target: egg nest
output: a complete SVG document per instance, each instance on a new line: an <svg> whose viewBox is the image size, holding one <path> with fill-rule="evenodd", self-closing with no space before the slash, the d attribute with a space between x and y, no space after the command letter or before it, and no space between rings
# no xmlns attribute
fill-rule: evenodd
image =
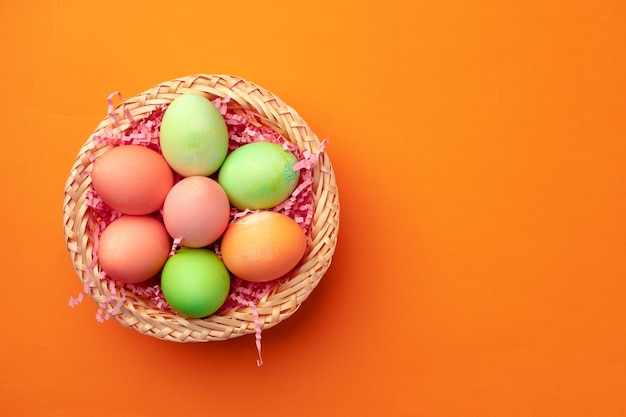
<svg viewBox="0 0 626 417"><path fill-rule="evenodd" d="M301 149L281 136L256 115L231 108L229 98L217 98L211 101L219 111L227 125L229 140L229 153L247 143L265 141L279 144L296 156L297 162L292 169L300 171L299 179L295 189L287 199L270 210L287 215L297 222L309 240L314 210L312 191L313 179L312 168L316 163L320 155ZM100 270L100 275L95 277L89 272L89 278L84 286L84 290L77 299L71 299L70 304L77 304L87 293L87 289L92 279L101 279L111 291L111 296L100 304L96 317L99 321L103 321L116 314L123 303L127 290L143 298L155 308L177 314L169 305L163 296L160 285L160 274L140 284L118 284L117 289L115 284L105 271ZM161 122L168 103L160 106L139 121L132 122L130 127L120 133L103 136L95 136L91 139L98 143L112 146L139 145L147 147L161 154L159 135ZM275 280L261 283L245 281L231 274L230 290L225 302L215 314L238 307L254 305L280 281L288 281L290 273ZM87 193L85 201L90 210L91 219L89 232L94 242L94 257L90 266L86 271L91 271L97 262L97 250L99 238L106 227L123 214L104 203L95 190L91 189ZM255 211L249 210L241 210L231 207L230 222ZM220 238L207 247L221 257L220 250ZM171 256L181 247L179 239L173 239ZM158 211L151 214L162 221L162 212ZM185 178L179 174L175 174L175 183ZM219 171L209 177L216 180ZM113 308L106 312L109 305ZM320 152L323 152L323 143Z"/></svg>

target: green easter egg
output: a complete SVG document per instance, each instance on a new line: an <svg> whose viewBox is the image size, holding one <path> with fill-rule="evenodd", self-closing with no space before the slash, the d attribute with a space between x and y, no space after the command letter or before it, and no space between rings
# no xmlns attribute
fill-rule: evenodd
<svg viewBox="0 0 626 417"><path fill-rule="evenodd" d="M228 155L221 167L219 174L218 181L227 194L232 205L240 209L266 209L276 206L289 197L297 185L299 177L299 171L292 169L297 160L295 155L278 144L267 142L255 142L241 146Z"/></svg>
<svg viewBox="0 0 626 417"><path fill-rule="evenodd" d="M207 249L182 248L169 258L163 268L161 278L161 286L163 295L172 308L179 313L190 318L200 318L208 316L218 310L227 298L230 287L230 278L229 273L221 259L213 252Z"/></svg>
<svg viewBox="0 0 626 417"><path fill-rule="evenodd" d="M187 93L181 95L172 101L165 111L160 128L160 144L163 156L170 166L177 172L185 177L194 175L207 176L217 171L224 160L228 150L228 133L226 124L222 116L210 100L198 94Z"/></svg>

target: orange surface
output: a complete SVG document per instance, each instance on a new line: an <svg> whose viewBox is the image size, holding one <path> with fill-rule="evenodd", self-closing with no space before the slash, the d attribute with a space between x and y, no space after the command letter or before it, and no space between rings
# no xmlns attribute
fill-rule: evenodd
<svg viewBox="0 0 626 417"><path fill-rule="evenodd" d="M626 195L626 42L626 6L620 1L332 1L130 2L44 1L22 2L7 0L0 5L2 102L0 159L2 199L0 361L0 415L15 416L176 416L181 415L278 416L626 416ZM336 170L341 200L340 239L331 270L298 313L263 335L264 367L257 368L253 336L218 343L183 345L154 340L110 321L95 322L96 305L89 300L71 310L67 300L81 290L63 243L62 210L63 186L77 151L106 112L106 95L118 89L128 98L160 81L197 72L236 74L268 88L298 110L320 136L331 138L328 152Z"/></svg>

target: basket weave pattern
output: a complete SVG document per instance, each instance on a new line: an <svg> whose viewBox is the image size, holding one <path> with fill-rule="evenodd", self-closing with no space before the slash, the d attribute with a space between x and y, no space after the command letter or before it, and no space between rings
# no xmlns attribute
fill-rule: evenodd
<svg viewBox="0 0 626 417"><path fill-rule="evenodd" d="M193 92L205 95L209 99L230 97L229 107L240 113L252 113L287 140L304 150L317 154L321 149L321 142L296 111L270 92L251 82L235 76L197 74L161 83L119 104L98 126L80 150L66 182L63 215L65 241L76 272L82 284L88 282L88 268L93 259L94 242L90 232L91 213L84 201L91 187L91 164L111 146L92 140L94 136L114 135L127 129L163 105L168 104L181 94ZM318 284L330 265L337 241L339 221L339 202L335 176L328 157L323 151L313 169L313 190L314 216L311 224L310 243L302 261L287 281L276 284L256 305L261 330L270 328L293 314ZM113 317L123 325L150 336L165 340L181 342L202 342L228 339L256 332L252 307L240 307L201 319L190 319L152 307L141 297L127 290L125 302ZM89 285L89 295L97 304L112 298L107 284L95 278ZM97 263L91 272L96 278L100 271ZM107 304L106 311L111 312L113 307Z"/></svg>

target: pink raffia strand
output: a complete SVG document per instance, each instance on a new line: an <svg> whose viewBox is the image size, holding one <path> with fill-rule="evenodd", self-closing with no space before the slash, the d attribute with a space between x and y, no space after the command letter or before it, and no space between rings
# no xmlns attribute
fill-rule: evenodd
<svg viewBox="0 0 626 417"><path fill-rule="evenodd" d="M78 294L77 298L70 297L69 302L69 306L73 308L81 303L85 295L87 295L89 291L89 285L93 282L95 278L92 271L97 263L97 258L96 254L97 250L97 241L94 245L92 253L94 254L92 260L88 266L86 271L88 279L84 282L82 292Z"/></svg>
<svg viewBox="0 0 626 417"><path fill-rule="evenodd" d="M249 214L255 213L260 211L261 210L257 210L245 209L241 211L235 208L231 208L229 225L233 223L237 220L246 216Z"/></svg>
<svg viewBox="0 0 626 417"><path fill-rule="evenodd" d="M147 115L147 117L138 122L133 120L130 128L122 132L114 134L110 133L105 136L94 135L93 140L97 143L102 143L116 146L125 145L142 145L161 153L160 149L159 132L163 113L167 106L161 105Z"/></svg>
<svg viewBox="0 0 626 417"><path fill-rule="evenodd" d="M113 112L114 108L113 97L117 95L117 96L120 101L124 101L122 95L119 91L115 91L110 94L107 98L108 106L107 113L113 120L116 127L119 127L119 122L116 115ZM134 123L134 119L128 109L124 108L124 111L127 118L133 125Z"/></svg>
<svg viewBox="0 0 626 417"><path fill-rule="evenodd" d="M127 284L126 288L133 293L146 298L155 308L173 313L176 313L169 305L163 296L161 287L158 281L158 276L157 278L138 284Z"/></svg>
<svg viewBox="0 0 626 417"><path fill-rule="evenodd" d="M230 101L230 97L222 98L219 97L212 100L213 105L214 105L222 116L225 116L228 111L228 109L227 105Z"/></svg>
<svg viewBox="0 0 626 417"><path fill-rule="evenodd" d="M86 269L87 279L83 285L83 289L81 293L78 294L77 298L70 297L69 302L69 306L73 308L81 303L85 295L87 295L89 291L89 285L93 282L95 278L93 274L93 269L97 263L97 258L98 240L96 240L93 247L92 252L92 260Z"/></svg>
<svg viewBox="0 0 626 417"><path fill-rule="evenodd" d="M288 199L271 209L291 217L300 225L307 236L309 236L314 210L312 191L313 178L312 169L318 162L319 156L324 150L327 140L323 141L319 153L314 153L302 149L284 139L281 135L260 122L251 114L241 114L228 107L231 98L214 98L213 103L223 117L227 126L229 135L229 152L245 144L260 141L276 143L293 153L298 160L293 169L301 172L295 189ZM88 292L89 286L96 278L107 283L111 296L101 304L97 317L98 321L104 321L119 311L126 296L126 291L145 298L158 309L170 312L174 312L163 297L158 277L145 283L132 285L128 284L116 291L113 280L103 273L98 277L94 277L92 271L97 263L97 245L102 231L121 214L109 207L102 201L94 190L88 190L85 202L91 210L92 221L91 236L94 242L93 257L87 271L88 279L77 298L70 297L70 306L76 306ZM118 146L131 144L144 146L161 153L159 132L164 112L168 108L165 104L156 108L140 121L135 121L126 108L126 116L132 125L120 133L92 136L96 143ZM256 305L271 289L278 282L284 282L288 276L264 283L253 283L231 276L231 292L218 312L227 311L236 308L250 306L255 317L259 363L262 364L260 346L261 332ZM118 123L114 112L113 99L116 95L122 100L120 92L113 92L107 99L109 107L107 113ZM231 209L230 223L254 211ZM219 240L208 247L221 257ZM173 239L171 255L180 248L180 239ZM104 313L106 306L111 305L117 301L109 313ZM177 174L176 181L184 178ZM160 212L154 215L160 218Z"/></svg>
<svg viewBox="0 0 626 417"><path fill-rule="evenodd" d="M257 364L259 367L263 365L263 361L261 351L261 345L262 333L261 329L259 316L258 311L256 307L256 304L252 302L248 302L248 304L251 308L255 325L255 342L257 350L258 355Z"/></svg>
<svg viewBox="0 0 626 417"><path fill-rule="evenodd" d="M98 311L96 313L96 320L101 323L107 320L111 317L118 313L126 298L126 292L124 288L120 287L119 297L114 280L108 279L107 282L107 286L111 295L104 300L104 301L100 303ZM108 313L106 311L107 306L112 306L112 308Z"/></svg>
<svg viewBox="0 0 626 417"><path fill-rule="evenodd" d="M181 244L182 240L182 237L178 237L173 239L172 246L169 255L170 257L174 255L178 249L179 250L182 246Z"/></svg>
<svg viewBox="0 0 626 417"><path fill-rule="evenodd" d="M235 276L231 277L231 288L228 296L224 303L217 312L228 311L238 307L247 306L251 302L256 305L271 289L275 282L273 281L258 283L243 280Z"/></svg>
<svg viewBox="0 0 626 417"><path fill-rule="evenodd" d="M84 296L88 294L90 284L96 279L93 274L93 270L97 264L98 259L97 255L99 242L99 237L102 232L112 221L121 216L121 213L107 206L93 190L88 190L85 199L85 204L91 209L93 222L90 225L90 232L93 242L92 255L92 259L90 263L87 267L86 273L88 278L83 286L83 291L79 294L77 298L70 297L69 306L74 307L82 302Z"/></svg>

